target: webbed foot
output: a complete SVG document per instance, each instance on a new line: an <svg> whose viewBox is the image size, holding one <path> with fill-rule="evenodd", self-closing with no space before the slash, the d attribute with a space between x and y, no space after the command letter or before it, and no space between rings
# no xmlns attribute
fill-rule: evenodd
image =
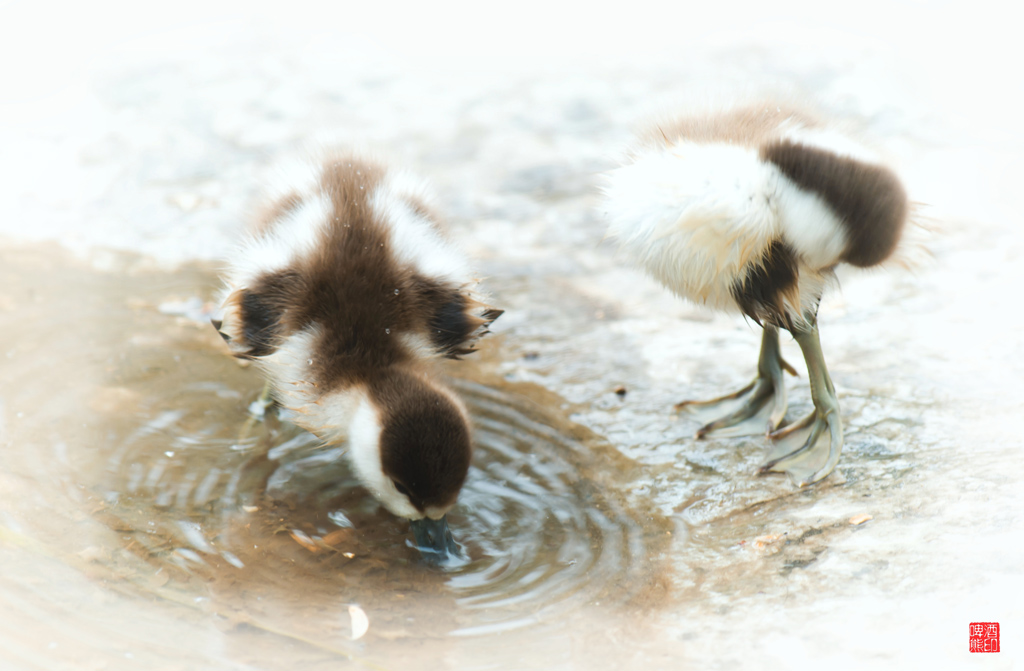
<svg viewBox="0 0 1024 671"><path fill-rule="evenodd" d="M816 409L796 423L769 434L772 443L765 462L759 469L759 473L776 472L785 472L801 487L815 483L826 477L835 468L841 453L843 442L843 430L838 411L823 412Z"/></svg>
<svg viewBox="0 0 1024 671"><path fill-rule="evenodd" d="M787 394L783 377L784 371L796 376L796 371L781 356L778 330L773 326L765 326L763 336L757 376L750 384L736 392L707 401L686 401L676 404L675 409L701 420L713 419L695 432L698 439L713 433L718 437L753 435L774 431L781 425L787 409Z"/></svg>

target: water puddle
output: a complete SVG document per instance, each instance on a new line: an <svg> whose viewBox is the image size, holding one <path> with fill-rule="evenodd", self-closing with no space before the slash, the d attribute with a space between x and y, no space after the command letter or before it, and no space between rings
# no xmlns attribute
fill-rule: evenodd
<svg viewBox="0 0 1024 671"><path fill-rule="evenodd" d="M278 420L273 409L257 422L249 411L262 386L257 372L234 361L206 322L207 300L217 285L211 268L187 267L168 274L129 254L99 255L86 264L47 247L0 249L0 324L4 389L0 394L1 547L17 570L0 583L0 630L9 631L12 655L27 664L44 650L49 659L96 660L99 669L111 653L141 664L173 653L175 636L188 638L190 654L204 664L326 668L347 657L371 668L430 668L439 657L481 662L529 640L542 661L547 640L560 651L568 628L578 629L580 616L568 617L585 606L605 625L661 603L666 599L663 553L672 536L669 520L627 496L638 467L591 432L565 419L561 399L533 384L509 384L474 362L451 365L452 379L474 418L477 449L467 484L449 521L468 559L444 570L425 566L412 546L408 523L391 516L358 486L343 462L344 446L323 446L312 436ZM601 645L571 658L599 658ZM67 584L55 591L54 574ZM153 634L166 623L167 637Z"/></svg>

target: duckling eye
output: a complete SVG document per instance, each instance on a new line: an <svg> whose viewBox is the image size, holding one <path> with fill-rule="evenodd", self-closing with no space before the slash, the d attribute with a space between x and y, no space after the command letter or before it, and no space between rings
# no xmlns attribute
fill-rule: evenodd
<svg viewBox="0 0 1024 671"><path fill-rule="evenodd" d="M398 492L406 496L406 497L410 497L411 495L410 491L402 484L394 480L393 483Z"/></svg>

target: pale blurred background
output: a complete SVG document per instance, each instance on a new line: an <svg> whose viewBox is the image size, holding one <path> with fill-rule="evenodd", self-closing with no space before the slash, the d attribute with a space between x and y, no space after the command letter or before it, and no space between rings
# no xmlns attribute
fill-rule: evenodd
<svg viewBox="0 0 1024 671"><path fill-rule="evenodd" d="M619 575L594 571L572 617L552 617L513 636L482 626L457 576L442 593L448 631L414 664L392 651L419 646L418 629L383 625L387 611L364 601L371 627L357 654L370 668L969 668L1020 668L1024 579L1020 419L1024 414L1023 228L1018 193L1024 172L1020 19L1008 2L895 2L825 3L354 3L0 3L0 250L51 250L54 240L103 278L84 318L102 332L109 302L141 321L103 336L133 352L174 329L159 320L212 293L217 260L230 250L262 181L281 158L311 144L354 143L387 153L429 177L459 241L476 259L499 306L507 309L472 373L498 394L527 394L615 448L580 479L673 530L670 545L647 544L624 562L668 568L632 602L600 605ZM822 303L822 339L843 408L849 439L835 476L811 490L797 491L783 478L756 478L760 440L694 442L692 425L670 416L671 403L742 385L752 371L759 334L736 317L704 315L625 267L604 243L595 190L599 175L646 117L702 96L776 89L810 96L834 116L856 120L892 159L930 223L932 259L912 272L841 273L843 288ZM53 351L33 353L34 340L53 337L69 323L26 299L35 289L10 279L0 290L0 349L14 385L0 391L0 469L12 479L0 488L0 549L10 570L0 580L1 667L5 669L294 668L297 642L313 640L310 670L343 664L350 641L282 634L240 639L213 606L184 615L146 592L125 595L80 567L102 565L122 528L55 533L41 521L96 512L66 492L98 488L87 473L28 453L50 421L16 409L23 397L46 398L27 357L48 369ZM122 262L111 250L141 254L129 267L160 268L152 305L120 294ZM967 653L967 624L973 621L1001 621L1004 652L979 659ZM184 593L196 602L233 605L232 596L185 580ZM219 340L193 323L197 345L180 353L217 360ZM522 608L539 614L560 581L556 570ZM281 588L320 595L321 577L284 580ZM37 278L71 261L40 251ZM66 436L70 465L96 450ZM248 610L260 634L276 631L272 616ZM131 396L104 379L103 404ZM801 379L793 383L793 407L808 403ZM257 394L258 383L242 381L230 393ZM154 631L190 640L179 649ZM510 550L528 564L540 555Z"/></svg>

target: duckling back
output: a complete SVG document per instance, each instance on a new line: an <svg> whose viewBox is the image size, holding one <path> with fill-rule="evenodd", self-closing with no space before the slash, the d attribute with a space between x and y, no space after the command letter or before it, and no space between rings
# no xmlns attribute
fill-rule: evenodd
<svg viewBox="0 0 1024 671"><path fill-rule="evenodd" d="M473 292L475 284L466 260L447 238L432 207L430 192L422 181L405 172L356 155L333 154L293 174L264 209L254 230L231 258L222 297L224 314L218 328L236 357L253 359L264 369L279 403L311 418L302 425L322 434L317 424L342 427L348 413L329 419L322 416L321 399L334 392L362 386L390 366L421 366L438 357L456 357L467 352L501 312L483 304Z"/></svg>

